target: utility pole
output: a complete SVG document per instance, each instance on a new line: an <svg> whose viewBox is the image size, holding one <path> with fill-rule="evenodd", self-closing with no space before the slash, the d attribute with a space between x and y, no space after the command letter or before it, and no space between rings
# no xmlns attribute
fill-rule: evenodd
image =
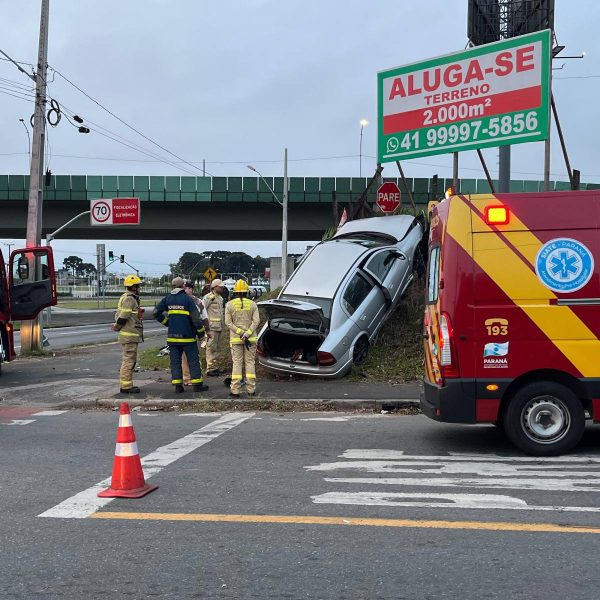
<svg viewBox="0 0 600 600"><path fill-rule="evenodd" d="M283 210L282 223L282 260L281 273L282 287L286 284L288 276L287 270L288 254L287 248L288 228L288 151L285 147L284 156L284 171L283 194L283 199L282 206Z"/></svg>
<svg viewBox="0 0 600 600"><path fill-rule="evenodd" d="M30 186L29 191L26 242L27 248L41 245L42 229L42 209L43 175L44 166L43 161L45 134L45 121L47 62L48 46L49 0L41 0L41 12L37 69L35 74L36 92L30 172ZM42 329L40 315L35 320L23 322L21 328L21 352L37 351L42 348ZM35 273L36 265L30 264L31 272Z"/></svg>

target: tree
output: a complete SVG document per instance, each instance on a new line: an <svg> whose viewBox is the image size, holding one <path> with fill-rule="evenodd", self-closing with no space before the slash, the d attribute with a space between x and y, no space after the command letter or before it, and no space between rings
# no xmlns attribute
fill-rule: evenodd
<svg viewBox="0 0 600 600"><path fill-rule="evenodd" d="M64 259L63 262L64 267L72 270L74 276L82 272L81 269L83 261L80 257L72 255Z"/></svg>
<svg viewBox="0 0 600 600"><path fill-rule="evenodd" d="M82 263L79 268L79 272L80 272L86 275L91 275L96 273L96 267L91 263Z"/></svg>

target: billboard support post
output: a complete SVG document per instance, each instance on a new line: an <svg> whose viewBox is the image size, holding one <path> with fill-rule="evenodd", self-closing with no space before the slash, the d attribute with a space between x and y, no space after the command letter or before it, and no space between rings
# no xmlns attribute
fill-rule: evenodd
<svg viewBox="0 0 600 600"><path fill-rule="evenodd" d="M411 186L409 186L402 167L399 161L395 161L405 188L407 191L411 205L412 206L415 217L417 213Z"/></svg>
<svg viewBox="0 0 600 600"><path fill-rule="evenodd" d="M574 185L573 172L571 168L565 141L559 119L553 94L551 94L551 102L552 112L559 137L560 142L569 178L571 189L576 189L572 186Z"/></svg>
<svg viewBox="0 0 600 600"><path fill-rule="evenodd" d="M481 163L486 176L487 181L490 188L491 193L494 194L495 192L495 188L486 163L483 155L481 150L477 148L477 153L479 157Z"/></svg>

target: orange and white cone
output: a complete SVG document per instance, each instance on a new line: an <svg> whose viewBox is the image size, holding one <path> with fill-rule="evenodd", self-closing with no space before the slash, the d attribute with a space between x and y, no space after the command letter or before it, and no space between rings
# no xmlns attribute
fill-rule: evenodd
<svg viewBox="0 0 600 600"><path fill-rule="evenodd" d="M158 488L158 485L149 485L145 481L137 446L135 433L133 428L129 404L124 402L120 404L120 411L119 424L117 432L116 446L111 485L109 488L98 493L98 497L106 497L139 498Z"/></svg>

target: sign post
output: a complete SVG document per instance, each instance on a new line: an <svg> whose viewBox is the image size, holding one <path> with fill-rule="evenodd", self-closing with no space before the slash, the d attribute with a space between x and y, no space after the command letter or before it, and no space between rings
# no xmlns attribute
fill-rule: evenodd
<svg viewBox="0 0 600 600"><path fill-rule="evenodd" d="M471 49L378 73L378 161L382 163L439 154L545 140L549 133L551 51L551 31L546 30L476 47Z"/></svg>
<svg viewBox="0 0 600 600"><path fill-rule="evenodd" d="M99 199L91 200L90 209L90 222L92 226L115 225L139 225L141 218L141 206L139 198L114 198L112 199Z"/></svg>
<svg viewBox="0 0 600 600"><path fill-rule="evenodd" d="M387 182L378 188L377 193L376 203L382 212L387 214L392 213L401 205L401 192L398 186L392 182Z"/></svg>

